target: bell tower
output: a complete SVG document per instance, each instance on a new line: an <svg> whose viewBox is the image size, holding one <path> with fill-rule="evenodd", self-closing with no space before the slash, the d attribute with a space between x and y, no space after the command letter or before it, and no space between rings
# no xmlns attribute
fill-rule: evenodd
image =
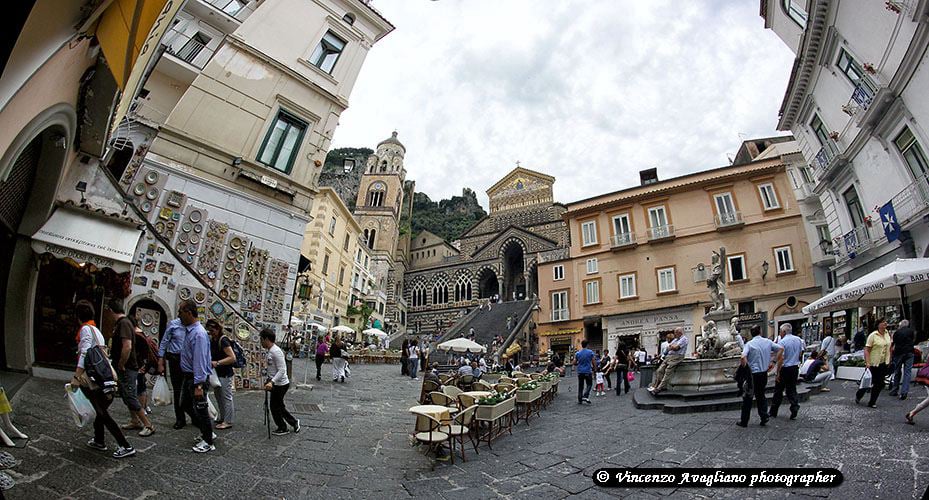
<svg viewBox="0 0 929 500"><path fill-rule="evenodd" d="M363 238L373 254L386 254L392 259L396 250L398 240L400 211L403 204L403 188L406 172L404 166L405 147L397 138L398 133L394 131L390 137L380 142L374 154L369 157L361 179L357 196L355 214L363 230Z"/></svg>

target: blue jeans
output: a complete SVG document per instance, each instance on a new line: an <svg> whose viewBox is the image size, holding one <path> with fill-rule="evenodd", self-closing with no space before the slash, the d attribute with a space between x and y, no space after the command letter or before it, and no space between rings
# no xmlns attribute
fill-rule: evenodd
<svg viewBox="0 0 929 500"><path fill-rule="evenodd" d="M418 359L419 358L413 358L408 360L410 377L414 379L417 377Z"/></svg>
<svg viewBox="0 0 929 500"><path fill-rule="evenodd" d="M891 393L895 395L898 391L902 395L908 394L912 372L912 368L914 360L914 355L911 353L907 354L895 355L892 360L893 374L891 385ZM903 372L902 377L902 388L900 381L900 372L901 368Z"/></svg>
<svg viewBox="0 0 929 500"><path fill-rule="evenodd" d="M578 403L588 399L592 386L592 373L577 373L578 381Z"/></svg>

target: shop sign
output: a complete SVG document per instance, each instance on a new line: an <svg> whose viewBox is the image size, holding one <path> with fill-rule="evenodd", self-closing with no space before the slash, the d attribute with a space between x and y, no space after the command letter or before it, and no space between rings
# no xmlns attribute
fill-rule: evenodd
<svg viewBox="0 0 929 500"><path fill-rule="evenodd" d="M609 332L608 339L612 340L621 337L640 334L654 336L660 331L671 330L676 327L683 327L685 333L690 333L694 330L691 321L692 311L688 309L672 309L672 310L627 314L619 316L606 317L607 328Z"/></svg>
<svg viewBox="0 0 929 500"><path fill-rule="evenodd" d="M763 324L767 322L767 311L758 312L743 314L738 316L738 320L740 327L746 325L759 324Z"/></svg>
<svg viewBox="0 0 929 500"><path fill-rule="evenodd" d="M265 185L271 188L276 188L278 184L277 180L273 178L268 176L262 175L260 178L260 183Z"/></svg>
<svg viewBox="0 0 929 500"><path fill-rule="evenodd" d="M565 329L551 330L543 332L538 333L539 336L545 336L568 335L573 335L582 333L582 328L576 328L574 329Z"/></svg>
<svg viewBox="0 0 929 500"><path fill-rule="evenodd" d="M75 250L48 243L43 242L40 247L41 251L38 253L50 253L60 258L67 258L79 263L88 263L100 268L108 267L121 272L128 271L128 265L104 257Z"/></svg>

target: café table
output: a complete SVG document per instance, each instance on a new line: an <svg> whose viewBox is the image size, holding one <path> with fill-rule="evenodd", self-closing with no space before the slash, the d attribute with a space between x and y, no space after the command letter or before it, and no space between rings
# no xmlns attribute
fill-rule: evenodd
<svg viewBox="0 0 929 500"><path fill-rule="evenodd" d="M421 413L429 415L438 420L443 424L449 424L451 421L450 408L440 405L418 405L410 408L408 411L412 413ZM428 420L418 415L417 414L416 428L415 426L416 432L425 432L429 430L429 424Z"/></svg>

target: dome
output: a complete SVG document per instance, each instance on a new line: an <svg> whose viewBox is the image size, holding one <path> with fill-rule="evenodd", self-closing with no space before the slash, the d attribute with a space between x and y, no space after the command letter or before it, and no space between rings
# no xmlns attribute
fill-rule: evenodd
<svg viewBox="0 0 929 500"><path fill-rule="evenodd" d="M399 146L405 153L405 148L401 142L397 139L398 133L397 131L393 131L391 137L384 140L378 143L378 147L384 144L393 144Z"/></svg>

